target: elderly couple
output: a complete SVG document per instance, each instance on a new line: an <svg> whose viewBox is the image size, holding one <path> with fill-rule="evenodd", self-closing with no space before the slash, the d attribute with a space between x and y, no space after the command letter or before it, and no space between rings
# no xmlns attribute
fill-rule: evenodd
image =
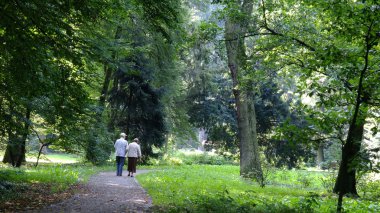
<svg viewBox="0 0 380 213"><path fill-rule="evenodd" d="M125 160L125 157L127 153L128 161L128 176L129 176L133 177L133 173L136 173L136 167L137 161L141 156L141 151L138 138L135 138L132 143L128 144L128 142L126 139L126 135L125 133L121 133L119 139L117 139L114 145L115 149L117 169L117 176L122 176L122 172Z"/></svg>

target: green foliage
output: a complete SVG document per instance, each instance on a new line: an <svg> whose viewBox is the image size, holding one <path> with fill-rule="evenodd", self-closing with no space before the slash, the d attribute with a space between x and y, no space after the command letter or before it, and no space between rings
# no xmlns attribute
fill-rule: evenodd
<svg viewBox="0 0 380 213"><path fill-rule="evenodd" d="M165 141L164 133L166 132L164 120L163 108L158 90L154 89L143 77L141 73L137 75L125 74L121 71L116 74L120 76L120 81L124 81L124 90L114 89L110 91L110 100L113 114L118 116L111 120L113 125L116 125L119 129L126 130L127 134L132 138L136 137L140 138L143 156L152 156L152 146L161 147ZM144 66L142 63L135 66ZM119 111L120 108L125 110Z"/></svg>
<svg viewBox="0 0 380 213"><path fill-rule="evenodd" d="M358 191L361 192L362 197L366 199L375 200L376 200L380 199L380 180L376 179L373 174L366 174L358 179L357 184Z"/></svg>
<svg viewBox="0 0 380 213"><path fill-rule="evenodd" d="M175 90L179 84L176 80L178 76L176 66L176 47L173 43L180 32L178 25L181 18L180 2L167 0L163 1L130 1L114 2L114 7L108 11L109 19L101 24L111 28L112 35L108 35L109 31L99 31L107 36L112 48L106 48L100 60L104 61L106 57L106 65L105 75L109 77L104 80L102 95L109 104L105 105L108 111L108 130L112 132L121 131L127 133L130 138L136 137L140 138L143 155L147 157L153 155L152 146L160 147L165 143L167 130L166 116L169 106L164 107L163 102L170 106L177 94Z"/></svg>
<svg viewBox="0 0 380 213"><path fill-rule="evenodd" d="M318 203L319 197L319 195L314 193L309 193L309 195L300 199L299 204L299 211L304 212L316 212L317 207L319 207L319 201Z"/></svg>
<svg viewBox="0 0 380 213"><path fill-rule="evenodd" d="M336 172L332 172L328 173L324 176L320 177L320 180L323 187L327 192L332 193L334 185L335 185L336 180L336 176L337 176Z"/></svg>
<svg viewBox="0 0 380 213"><path fill-rule="evenodd" d="M158 2L154 0L135 0L140 6L142 10L141 16L146 19L146 23L150 25L154 30L154 31L162 34L166 38L170 40L173 38L173 34L172 29L177 30L179 22L180 24L181 17L180 12L181 14L181 1L171 0L166 0Z"/></svg>
<svg viewBox="0 0 380 213"><path fill-rule="evenodd" d="M105 6L102 2L95 0L72 4L62 1L21 1L1 2L0 8L0 38L1 42L0 47L0 82L1 88L0 103L1 107L0 118L1 127L0 133L7 138L8 150L12 149L18 155L10 155L6 152L4 161L19 167L25 154L25 143L26 137L30 132L30 128L34 129L38 127L55 129L54 133L63 134L68 126L75 124L80 116L85 113L89 99L84 86L92 78L84 67L83 59L86 55L83 50L87 48L88 44L82 36L83 26L89 22L94 22L100 17Z"/></svg>
<svg viewBox="0 0 380 213"><path fill-rule="evenodd" d="M105 127L99 127L95 125L90 131L86 133L87 136L85 157L86 159L87 160L95 165L101 165L106 163L110 158L111 153L114 149L113 144L114 141L112 141L110 136Z"/></svg>
<svg viewBox="0 0 380 213"><path fill-rule="evenodd" d="M186 113L189 118L189 122L195 127L205 129L208 135L208 140L214 149L236 152L237 148L237 136L236 115L234 107L234 102L231 91L232 82L228 77L226 70L224 47L220 43L216 41L222 29L213 15L211 15L212 7L208 2L189 2L189 11L196 11L196 14L189 14L187 26L185 25L187 33L183 48L181 50L181 59L185 65L183 68L185 72L183 76L183 80L186 86L185 97L186 108Z"/></svg>

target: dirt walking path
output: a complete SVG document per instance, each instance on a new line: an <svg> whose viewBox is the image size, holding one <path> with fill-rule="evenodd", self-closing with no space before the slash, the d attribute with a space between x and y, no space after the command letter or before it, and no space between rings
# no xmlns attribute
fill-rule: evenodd
<svg viewBox="0 0 380 213"><path fill-rule="evenodd" d="M124 172L123 176L116 176L115 172L102 172L92 177L91 177L87 185L89 189L85 192L75 195L69 199L57 204L52 204L39 210L33 210L27 212L37 212L42 213L49 212L68 212L72 213L77 212L86 213L105 212L109 213L114 212L134 212L132 213L148 212L152 204L151 199L140 185L135 178L130 177ZM148 170L138 170L137 175L148 172Z"/></svg>

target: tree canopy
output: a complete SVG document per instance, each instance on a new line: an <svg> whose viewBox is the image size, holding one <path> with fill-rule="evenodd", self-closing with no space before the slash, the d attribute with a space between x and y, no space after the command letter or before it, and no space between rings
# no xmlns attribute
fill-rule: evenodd
<svg viewBox="0 0 380 213"><path fill-rule="evenodd" d="M197 129L205 130L208 136L206 142L219 153L230 152L239 158L241 175L253 177L264 186L262 162L268 162L277 167L297 167L304 163L316 165L315 156L323 162L323 151L330 146L340 147L339 173L333 190L341 196L348 193L356 195L357 174L362 171L378 171L379 162L370 157L380 149L366 133L376 137L379 128L380 80L380 7L378 1L295 0L216 0L210 1L140 0L78 1L48 0L0 1L0 147L5 150L3 161L19 168L25 160L28 142L41 135L54 135L48 143L41 140L41 145L50 145L56 149L83 154L87 160L99 165L110 159L116 137L122 132L128 133L128 140L139 137L145 162L168 149L168 144L195 139ZM196 140L190 148L201 146L201 141ZM370 140L374 145L370 149L364 140Z"/></svg>

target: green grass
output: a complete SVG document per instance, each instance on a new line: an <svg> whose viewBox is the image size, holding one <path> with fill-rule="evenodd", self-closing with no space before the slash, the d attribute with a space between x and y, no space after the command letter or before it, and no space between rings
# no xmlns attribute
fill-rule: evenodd
<svg viewBox="0 0 380 213"><path fill-rule="evenodd" d="M298 171L276 170L269 179L270 184L263 188L259 187L258 184L246 179L242 179L239 175L239 166L196 165L177 166L160 170L137 176L138 180L147 191L152 198L157 212L335 212L335 207L337 199L335 195L328 193L322 184L321 178L329 174L318 172ZM344 208L350 212L373 212L380 211L380 205L375 201L368 199L355 199L344 198Z"/></svg>
<svg viewBox="0 0 380 213"><path fill-rule="evenodd" d="M46 158L47 158L48 161L56 163L77 163L81 161L81 158L79 156L72 154L60 154L52 153L54 154L48 154L43 156ZM44 158L42 159L43 161L44 159Z"/></svg>
<svg viewBox="0 0 380 213"><path fill-rule="evenodd" d="M59 163L64 164L73 163L77 163L81 161L81 157L77 155L73 154L59 153L50 153L48 154L43 154L40 156L39 163ZM30 163L35 163L37 160L38 153L27 153L26 156L26 161ZM4 151L0 151L0 161L2 161L4 155Z"/></svg>
<svg viewBox="0 0 380 213"><path fill-rule="evenodd" d="M78 163L81 161L81 157L77 155L72 154L60 153L51 153L47 154L43 154L40 156L39 163L56 163L63 164ZM35 163L37 160L38 153L33 153L31 154L27 154L26 157L27 162Z"/></svg>
<svg viewBox="0 0 380 213"><path fill-rule="evenodd" d="M37 167L30 165L24 166L20 168L14 168L4 165L0 168L0 181L4 181L16 183L38 183L53 184L58 186L62 189L64 189L72 184L79 182L86 182L90 176L100 171L111 170L111 167L107 166L103 167L98 167L92 166L88 164L41 164Z"/></svg>
<svg viewBox="0 0 380 213"><path fill-rule="evenodd" d="M92 175L100 171L110 171L115 169L111 166L96 167L89 164L73 163L69 164L53 163L45 163L41 162L36 168L34 162L22 166L21 168L14 168L8 165L0 164L0 208L5 206L8 201L14 202L16 200L25 200L23 202L31 196L37 196L36 193L47 198L53 194L62 192L79 183L87 182ZM70 155L54 155L55 158L61 162L67 162L67 159L72 158ZM34 195L28 195L33 191Z"/></svg>

